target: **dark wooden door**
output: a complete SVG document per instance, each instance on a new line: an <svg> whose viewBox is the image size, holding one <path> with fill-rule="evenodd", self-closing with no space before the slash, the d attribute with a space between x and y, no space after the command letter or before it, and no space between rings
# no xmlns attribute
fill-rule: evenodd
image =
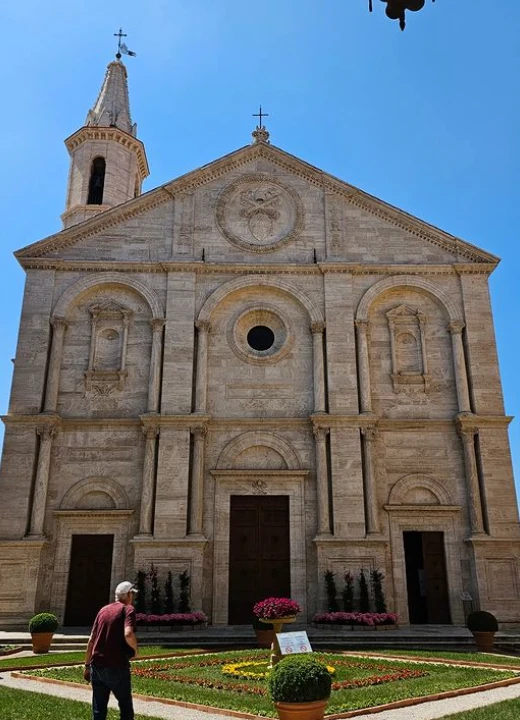
<svg viewBox="0 0 520 720"><path fill-rule="evenodd" d="M444 534L440 532L404 532L404 539L409 615L411 624L447 624L451 623L444 551Z"/></svg>
<svg viewBox="0 0 520 720"><path fill-rule="evenodd" d="M90 626L100 608L111 600L110 591L114 535L107 535L95 534L93 535L72 535L72 541L64 625L69 626Z"/></svg>
<svg viewBox="0 0 520 720"><path fill-rule="evenodd" d="M252 620L252 609L255 603L269 596L290 597L290 550L289 527L289 496L232 496L230 512L230 544L228 624L250 624Z"/></svg>

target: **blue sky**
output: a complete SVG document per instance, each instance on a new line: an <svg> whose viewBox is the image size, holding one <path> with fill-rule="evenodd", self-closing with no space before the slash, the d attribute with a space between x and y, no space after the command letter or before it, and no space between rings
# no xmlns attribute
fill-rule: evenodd
<svg viewBox="0 0 520 720"><path fill-rule="evenodd" d="M520 391L516 376L520 348L515 291L520 263L517 213L520 157L520 97L517 85L520 74L520 5L512 0L474 0L438 0L418 13L409 13L406 32L384 17L384 2L374 0L374 14L367 13L368 0L266 0L253 4L230 0L150 0L146 2L109 0L101 6L80 0L24 1L5 5L0 11L2 59L0 74L3 111L0 115L0 140L4 170L0 177L1 256L0 309L0 411L7 409L23 288L23 274L11 252L61 229L69 160L62 140L80 127L98 92L106 66L116 50L114 34L121 24L137 57L128 59L132 114L145 145L152 173L144 188L149 189L249 143L259 102L270 115L266 122L274 144L343 179L503 258L490 281L507 414L520 415ZM520 480L520 429L514 420L510 433L517 476Z"/></svg>

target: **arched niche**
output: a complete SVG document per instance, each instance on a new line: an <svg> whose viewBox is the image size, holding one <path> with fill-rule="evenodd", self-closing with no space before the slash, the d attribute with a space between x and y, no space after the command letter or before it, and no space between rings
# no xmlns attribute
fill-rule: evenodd
<svg viewBox="0 0 520 720"><path fill-rule="evenodd" d="M73 485L64 495L60 505L60 510L70 510L89 509L89 498L93 501L94 505L90 509L106 509L125 510L130 508L128 497L123 488L115 481L110 478L93 477L82 480ZM102 501L106 503L105 507L99 506Z"/></svg>
<svg viewBox="0 0 520 720"><path fill-rule="evenodd" d="M217 464L217 469L230 469L240 467L240 456L245 456L250 449L262 447L271 451L271 456L274 462L274 453L277 453L280 458L282 458L285 464L285 469L296 470L302 468L298 455L289 443L279 437L263 432L251 432L245 433L230 441L222 451L219 457Z"/></svg>
<svg viewBox="0 0 520 720"><path fill-rule="evenodd" d="M398 480L390 490L388 502L389 505L416 505L449 506L453 504L450 495L443 485L437 480L427 475L414 473L405 476Z"/></svg>

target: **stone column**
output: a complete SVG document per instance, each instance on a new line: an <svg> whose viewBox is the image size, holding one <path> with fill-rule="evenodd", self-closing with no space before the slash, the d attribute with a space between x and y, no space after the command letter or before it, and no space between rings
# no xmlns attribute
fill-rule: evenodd
<svg viewBox="0 0 520 720"><path fill-rule="evenodd" d="M203 502L204 466L204 453L205 437L207 433L207 426L201 426L192 428L194 440L192 460L193 460L191 475L190 517L189 528L189 535L203 536Z"/></svg>
<svg viewBox="0 0 520 720"><path fill-rule="evenodd" d="M377 437L377 429L373 426L361 428L363 439L364 479L365 509L366 515L365 519L367 535L379 533L379 523L377 505L377 493L374 456L375 456L375 445Z"/></svg>
<svg viewBox="0 0 520 720"><path fill-rule="evenodd" d="M458 432L463 444L464 459L467 490L468 505L470 524L472 535L484 534L484 528L482 510L482 506L475 452L474 437L478 430L476 427L463 426L459 423L458 428Z"/></svg>
<svg viewBox="0 0 520 720"><path fill-rule="evenodd" d="M360 409L362 413L372 413L371 398L370 373L368 347L368 321L362 321L358 320L355 322L357 335L357 349L358 369L360 388Z"/></svg>
<svg viewBox="0 0 520 720"><path fill-rule="evenodd" d="M40 438L40 443L37 462L36 475L33 497L29 536L33 536L42 537L44 524L47 495L49 478L52 442L58 431L58 426L54 424L45 424L36 427L36 431Z"/></svg>
<svg viewBox="0 0 520 720"><path fill-rule="evenodd" d="M206 412L207 400L207 375L208 353L208 338L211 328L210 323L205 321L197 321L196 325L198 332L197 357L196 374L195 409L196 412L202 413Z"/></svg>
<svg viewBox="0 0 520 720"><path fill-rule="evenodd" d="M452 321L448 327L450 334L451 332L456 384L459 408L459 412L471 412L467 372L462 337L462 331L466 325L461 321Z"/></svg>
<svg viewBox="0 0 520 720"><path fill-rule="evenodd" d="M310 325L313 338L313 365L314 387L314 412L318 413L322 413L326 412L325 401L325 379L324 358L323 335L325 327L325 323L321 322L314 322Z"/></svg>
<svg viewBox="0 0 520 720"><path fill-rule="evenodd" d="M156 440L160 431L159 425L146 425L142 429L146 439L145 444L145 451L143 467L140 514L139 535L152 536L152 531L155 488Z"/></svg>
<svg viewBox="0 0 520 720"><path fill-rule="evenodd" d="M329 432L329 428L319 427L314 427L313 430L315 438L316 462L316 485L317 515L318 521L317 536L330 535L329 499L328 484L327 462L326 439Z"/></svg>
<svg viewBox="0 0 520 720"><path fill-rule="evenodd" d="M45 397L44 408L44 412L56 412L58 396L59 384L64 336L67 324L64 318L52 318L51 322L53 329L49 364Z"/></svg>
<svg viewBox="0 0 520 720"><path fill-rule="evenodd" d="M163 330L165 322L162 318L155 318L151 320L152 330L152 344L149 381L148 396L148 412L153 413L157 413L159 408L160 373L161 367L162 345Z"/></svg>

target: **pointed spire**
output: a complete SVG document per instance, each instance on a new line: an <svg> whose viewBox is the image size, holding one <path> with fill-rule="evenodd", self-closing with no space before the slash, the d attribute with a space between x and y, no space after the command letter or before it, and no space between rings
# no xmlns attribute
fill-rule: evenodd
<svg viewBox="0 0 520 720"><path fill-rule="evenodd" d="M137 129L136 124L132 124L130 113L129 97L126 66L118 59L108 64L103 84L95 104L88 113L85 124L89 126L108 127L116 127L135 137Z"/></svg>

